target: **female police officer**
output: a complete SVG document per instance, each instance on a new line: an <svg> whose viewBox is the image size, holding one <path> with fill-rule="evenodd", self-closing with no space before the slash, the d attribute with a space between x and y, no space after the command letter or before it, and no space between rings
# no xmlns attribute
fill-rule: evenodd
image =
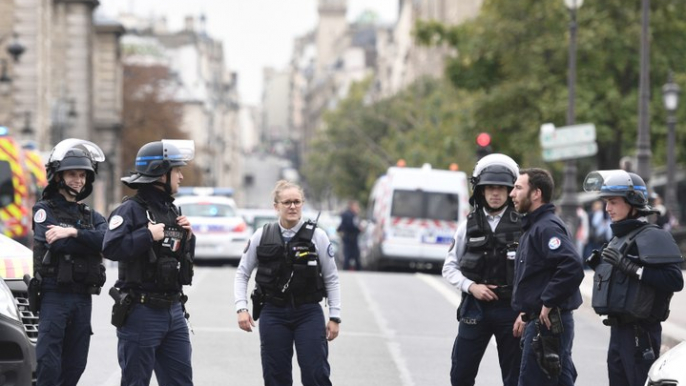
<svg viewBox="0 0 686 386"><path fill-rule="evenodd" d="M41 297L39 332L36 348L37 364L37 384L42 385L76 385L86 367L91 333L92 294L99 294L101 287L105 282L105 270L100 252L106 225L105 217L79 202L89 196L92 191L98 162L104 161L105 157L100 148L91 142L77 139L66 139L54 147L46 166L49 183L43 193L42 199L33 207L34 251L34 275L39 282Z"/></svg>
<svg viewBox="0 0 686 386"><path fill-rule="evenodd" d="M114 286L121 290L122 299L115 305L112 320L117 327L119 364L122 370L122 385L133 386L149 385L154 368L159 385L192 386L191 347L184 309L185 297L182 293L182 286L191 284L195 239L188 219L180 213L174 204L172 195L177 192L183 177L179 168L194 158L194 142L184 140L163 140L146 144L138 151L135 164L135 171L131 176L122 178L124 184L138 191L136 195L124 201L110 216L108 229L103 244L103 253L109 259L119 261L119 279Z"/></svg>
<svg viewBox="0 0 686 386"><path fill-rule="evenodd" d="M614 236L601 252L595 251L588 260L589 265L595 270L592 302L595 312L607 316L603 323L612 327L607 360L610 386L626 385L639 386L644 384L650 367L659 354L661 343L661 322L667 319L669 312L669 302L673 293L682 289L684 284L680 266L683 261L679 249L671 235L664 230L647 222L645 216L656 213L648 204L647 188L640 176L621 170L591 172L584 181L584 190L591 192L599 192L599 196L605 201L606 209L612 221L611 227Z"/></svg>
<svg viewBox="0 0 686 386"><path fill-rule="evenodd" d="M340 296L338 274L335 264L333 248L325 232L317 228L315 223L302 220L303 191L297 184L279 180L273 192L274 206L279 216L279 222L266 225L251 237L236 272L235 293L238 324L241 329L250 332L256 324L247 308L247 284L252 271L257 267L255 282L258 295L253 297L254 315L257 321L260 303L264 301L264 307L261 311L260 332L263 375L265 386L292 385L292 371L291 367L294 342L296 348L304 386L320 385L330 385L327 338L330 342L338 336L340 322ZM324 316L319 303L324 297L328 297L329 321L325 328Z"/></svg>

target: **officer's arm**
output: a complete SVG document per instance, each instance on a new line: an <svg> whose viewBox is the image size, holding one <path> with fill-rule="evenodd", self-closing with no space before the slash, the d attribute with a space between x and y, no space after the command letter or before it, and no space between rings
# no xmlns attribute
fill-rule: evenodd
<svg viewBox="0 0 686 386"><path fill-rule="evenodd" d="M138 216L132 206L125 203L114 211L111 215L108 224L108 228L105 233L102 252L105 257L113 261L129 260L145 254L152 248L153 240L152 236L147 226L148 222L143 212L142 217Z"/></svg>
<svg viewBox="0 0 686 386"><path fill-rule="evenodd" d="M561 304L575 293L578 289L584 277L584 273L581 258L577 252L575 244L564 229L554 223L550 222L549 226L541 227L540 231L541 233L539 248L545 264L549 267L553 267L553 273L549 281L541 295L541 300L545 306L550 308Z"/></svg>
<svg viewBox="0 0 686 386"><path fill-rule="evenodd" d="M46 233L48 230L48 226L57 224L50 210L46 206L39 202L33 208L33 224L34 238L35 242L43 243L47 245L46 238Z"/></svg>
<svg viewBox="0 0 686 386"><path fill-rule="evenodd" d="M99 213L93 211L93 225L94 229L79 229L77 235L74 239L80 247L84 249L83 252L100 252L102 248L105 233L107 229L107 223L105 218Z"/></svg>
<svg viewBox="0 0 686 386"><path fill-rule="evenodd" d="M677 292L682 290L684 286L684 281L682 272L679 263L670 263L672 264L667 264L651 266L644 266L641 281L661 291L670 292Z"/></svg>
<svg viewBox="0 0 686 386"><path fill-rule="evenodd" d="M313 239L313 241L317 249L321 271L327 293L327 302L329 309L329 317L340 317L341 307L341 301L339 277L334 257L334 248L325 232L317 227Z"/></svg>
<svg viewBox="0 0 686 386"><path fill-rule="evenodd" d="M469 293L469 287L475 282L465 277L464 277L459 268L459 262L465 251L466 243L466 227L467 221L463 221L459 225L454 237L454 245L451 246L443 266L442 273L443 277L455 288L464 292Z"/></svg>
<svg viewBox="0 0 686 386"><path fill-rule="evenodd" d="M250 239L247 244L236 271L234 283L234 294L236 311L246 308L248 308L247 292L249 279L254 269L257 265L257 260L256 249L262 236L263 228L259 228Z"/></svg>

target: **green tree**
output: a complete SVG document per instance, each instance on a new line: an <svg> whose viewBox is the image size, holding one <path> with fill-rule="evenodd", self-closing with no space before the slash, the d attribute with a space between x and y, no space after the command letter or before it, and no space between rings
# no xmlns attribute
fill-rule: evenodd
<svg viewBox="0 0 686 386"><path fill-rule="evenodd" d="M569 16L562 0L486 0L478 17L459 26L447 26L431 21L419 22L416 27L416 37L425 44L448 44L459 53L446 64L446 76L457 89L471 91L474 105L471 127L464 127L468 131L477 131L485 127L494 128L494 149L509 154L526 166L542 164L538 136L541 123L550 122L563 127L567 108L568 28ZM600 169L617 168L619 158L634 153L637 129L641 1L608 0L601 2L586 2L578 12L578 44L576 122L590 122L596 125L600 151L595 159ZM668 69L674 69L676 82L686 83L685 59L686 49L686 22L682 16L686 13L686 2L679 0L652 1L651 18L651 107L653 164L663 164L665 160L665 127L660 88L667 78ZM580 171L580 179L595 162L583 161ZM678 133L679 143L684 145L686 130L680 129ZM686 154L679 154L680 160L686 159Z"/></svg>

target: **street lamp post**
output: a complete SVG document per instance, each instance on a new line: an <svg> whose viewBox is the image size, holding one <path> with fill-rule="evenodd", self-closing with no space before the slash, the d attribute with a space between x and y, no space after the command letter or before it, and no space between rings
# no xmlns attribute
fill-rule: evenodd
<svg viewBox="0 0 686 386"><path fill-rule="evenodd" d="M677 192L675 180L675 144L676 140L675 135L676 117L675 113L678 106L678 101L680 92L680 88L677 84L673 82L672 72L670 71L667 82L663 87L663 102L668 114L667 122L668 126L667 151L667 181L665 195L665 204L671 214L677 218L681 217L679 211L677 196Z"/></svg>
<svg viewBox="0 0 686 386"><path fill-rule="evenodd" d="M575 95L576 73L576 52L577 22L576 18L578 9L583 4L583 0L564 0L564 3L569 10L570 14L570 19L569 30L570 36L568 62L568 106L566 118L567 127L575 123ZM576 189L577 189L576 179L577 171L577 167L575 158L565 161L563 187L563 193L561 199L561 206L563 218L572 233L575 231L577 223L576 211L578 204Z"/></svg>

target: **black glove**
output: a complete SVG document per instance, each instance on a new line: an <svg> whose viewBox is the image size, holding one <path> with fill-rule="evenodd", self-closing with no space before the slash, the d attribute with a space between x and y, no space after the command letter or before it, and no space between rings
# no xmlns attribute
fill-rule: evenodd
<svg viewBox="0 0 686 386"><path fill-rule="evenodd" d="M639 278L637 272L640 266L632 262L627 258L623 258L618 250L608 247L603 250L602 255L603 261L604 261L614 266L614 267L628 276L638 279Z"/></svg>
<svg viewBox="0 0 686 386"><path fill-rule="evenodd" d="M593 249L591 255L588 256L585 261L589 267L595 271L596 267L598 266L601 261L601 255L599 250L595 249Z"/></svg>

